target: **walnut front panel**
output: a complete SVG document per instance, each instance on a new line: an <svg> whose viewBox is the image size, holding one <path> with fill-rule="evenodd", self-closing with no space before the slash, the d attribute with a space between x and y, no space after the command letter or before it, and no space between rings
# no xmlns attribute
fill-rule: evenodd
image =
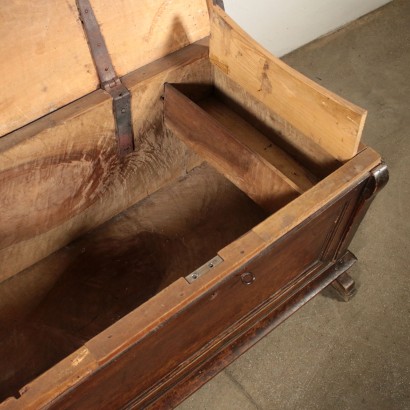
<svg viewBox="0 0 410 410"><path fill-rule="evenodd" d="M55 408L85 408L111 408L128 403L136 397L139 403L152 387L160 385L170 372L182 368L197 356L210 342L235 325L268 299L279 295L307 276L327 265L331 254L329 249L341 236L344 230L342 226L348 220L363 186L363 182L329 206L327 206L270 246L264 253L259 255L212 288L179 314L173 317L113 361L92 375L73 391L57 401ZM242 275L249 271L255 278L250 285L244 284L250 278Z"/></svg>

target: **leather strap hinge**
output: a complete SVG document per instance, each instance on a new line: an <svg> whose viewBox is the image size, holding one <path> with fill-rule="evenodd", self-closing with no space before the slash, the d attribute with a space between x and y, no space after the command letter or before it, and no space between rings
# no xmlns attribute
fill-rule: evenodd
<svg viewBox="0 0 410 410"><path fill-rule="evenodd" d="M76 0L80 16L87 39L92 57L99 77L101 88L108 92L111 96L113 100L113 112L116 128L116 135L118 146L118 152L121 158L134 150L134 143L131 112L131 94L128 89L124 86L115 71L99 26L89 0Z"/></svg>

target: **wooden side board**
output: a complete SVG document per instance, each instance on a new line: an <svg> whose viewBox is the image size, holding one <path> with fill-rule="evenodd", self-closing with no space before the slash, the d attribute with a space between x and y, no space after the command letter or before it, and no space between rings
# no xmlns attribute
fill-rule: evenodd
<svg viewBox="0 0 410 410"><path fill-rule="evenodd" d="M310 215L326 205L326 203L336 196L341 191L348 189L348 187L358 183L361 179L364 173L369 172L381 163L381 156L371 148L367 147L355 157L343 166L338 169L328 177L321 181L312 189L305 194L303 203L298 201L294 201L284 208L280 210L272 217L268 219L265 223L254 228L254 232L268 243L272 243L277 240L289 230L289 223L294 227Z"/></svg>
<svg viewBox="0 0 410 410"><path fill-rule="evenodd" d="M179 380L178 372L169 380L165 375L185 358L190 360L177 368L182 369L192 361L188 357L196 351L201 359L201 343L206 344L211 330L207 327L202 333L197 325L208 323L209 318L216 317L226 309L220 309L220 303L237 300L231 297L223 297L225 291L242 293L244 289L249 289L248 297L240 299L245 302L228 315L230 320L237 316L236 309L240 309L242 313L251 312L251 305L266 297L265 293L277 288L280 295L287 293L290 275L298 282L298 272L303 271L303 279L323 268L322 264L309 266L315 259L324 260L332 259L338 243L345 234L344 225L355 208L355 203L371 171L381 160L372 150L366 149L334 173L240 238L218 252L224 261L191 285L182 277L151 299L88 342L85 346L25 387L20 398L10 398L0 408L10 409L17 408L37 409L52 403L55 408L112 408L114 402L118 406L130 401L135 404L155 398L157 388L169 386ZM272 288L245 286L241 283L241 275L249 270L254 272L260 280L267 280ZM306 248L297 244L306 241L306 236L315 243L314 247L306 250L306 255L294 259L292 242L298 250ZM154 372L147 378L147 368ZM213 316L210 312L217 308L218 313ZM159 383L152 387L152 381L157 382L164 377ZM211 329L216 332L219 322Z"/></svg>
<svg viewBox="0 0 410 410"><path fill-rule="evenodd" d="M303 192L311 188L317 182L317 178L311 173L309 169L302 166L291 156L275 144L241 115L241 112L236 112L221 100L215 96L211 96L198 102L199 106L219 122L226 128L240 141L282 172L286 178L295 183L299 192Z"/></svg>
<svg viewBox="0 0 410 410"><path fill-rule="evenodd" d="M210 57L214 65L235 81L247 91L287 121L306 136L317 143L338 160L345 161L353 157L357 152L360 139L366 115L366 111L330 92L291 68L268 52L252 39L231 19L218 7L211 7L211 30Z"/></svg>
<svg viewBox="0 0 410 410"><path fill-rule="evenodd" d="M312 275L305 283L299 285L291 296L285 294L278 298L271 300L259 307L253 315L253 319L229 329L229 334L207 346L206 361L203 356L190 364L189 368L185 368L172 378L168 379L168 385L164 383L145 398L144 408L151 410L170 409L174 408L210 380L284 321L352 266L356 258L349 252L325 270L316 275ZM127 407L136 409L140 408L140 403Z"/></svg>
<svg viewBox="0 0 410 410"><path fill-rule="evenodd" d="M62 409L117 408L129 403L140 409L146 408L143 398L147 391L167 382L168 374L178 366L181 369L190 365L191 360L201 357L209 342L219 338L232 326L245 321L259 304L280 293L287 287L291 287L299 276L305 276L324 265L320 261L321 250L326 243L326 236L332 225L333 219L337 217L343 204L337 203L320 215L312 217L312 223L304 224L299 233L291 233L281 241L234 271L229 273L226 278L200 295L185 309L138 342L132 345L128 351L117 359L108 372L98 371L74 391L59 400L54 407ZM244 285L241 278L245 271L255 275L255 281L250 285ZM300 250L307 241L311 245ZM298 258L290 257L298 252ZM89 349L93 351L90 344Z"/></svg>
<svg viewBox="0 0 410 410"><path fill-rule="evenodd" d="M111 98L104 92L99 90L27 126L0 139L0 251L0 282L29 266L130 206L143 197L190 169L201 160L187 150L184 144L172 136L165 133L162 127L162 95L164 82L210 83L212 78L207 46L199 43L187 47L125 77L124 82L132 94L132 111L137 151L122 162L117 159Z"/></svg>
<svg viewBox="0 0 410 410"><path fill-rule="evenodd" d="M215 256L218 250L235 240L266 218L268 213L262 211L253 201L210 166L204 163L176 181L169 184L77 240L44 259L32 267L2 283L0 289L0 359L3 367L0 376L0 401L16 393L20 388L79 348L87 341L148 300L182 276L186 276Z"/></svg>
<svg viewBox="0 0 410 410"><path fill-rule="evenodd" d="M227 178L236 185L258 204L268 211L273 212L290 201L303 191L291 180L282 173L262 156L241 141L219 122L171 85L166 83L164 97L164 120L166 127L170 130L196 152L211 164Z"/></svg>
<svg viewBox="0 0 410 410"><path fill-rule="evenodd" d="M341 165L335 158L318 144L306 136L287 121L244 89L221 70L217 66L213 66L214 85L218 96L224 103L231 107L245 119L272 141L272 143L289 153L294 159L298 161L313 174L320 178L324 178L336 169Z"/></svg>

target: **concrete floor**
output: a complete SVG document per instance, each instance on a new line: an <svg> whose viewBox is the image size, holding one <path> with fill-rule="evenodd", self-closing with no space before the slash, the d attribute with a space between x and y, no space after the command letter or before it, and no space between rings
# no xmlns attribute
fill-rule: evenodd
<svg viewBox="0 0 410 410"><path fill-rule="evenodd" d="M370 111L362 140L382 154L389 167L391 175L390 182L375 200L350 248L360 260L349 272L358 285L358 293L350 303L336 301L329 290L323 292L182 404L177 410L200 409L214 410L233 409L304 409L340 409L381 410L410 409L410 204L410 0L398 0L333 34L318 40L286 56L285 61L319 83Z"/></svg>

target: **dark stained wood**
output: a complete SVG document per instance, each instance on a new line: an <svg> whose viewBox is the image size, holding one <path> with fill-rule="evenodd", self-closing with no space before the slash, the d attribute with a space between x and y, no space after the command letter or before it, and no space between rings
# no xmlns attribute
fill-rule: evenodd
<svg viewBox="0 0 410 410"><path fill-rule="evenodd" d="M294 227L305 219L323 207L327 207L335 198L346 193L354 187L356 187L369 177L371 171L380 164L381 159L379 154L368 147L366 149L338 169L326 178L319 182L302 196L289 203L286 207L278 211L263 224L256 227L252 230L267 242L270 243L280 239L290 228L289 221L292 221L291 227Z"/></svg>
<svg viewBox="0 0 410 410"><path fill-rule="evenodd" d="M316 214L322 214L335 201L341 205L330 222L333 228L320 234L326 236L324 243L334 243L340 240L340 236L345 230L339 227L346 222L335 223L335 221L351 221L349 215L350 209L355 209L354 205L357 199L362 197L363 188L366 184L365 175L369 175L365 171L376 159L373 152L366 149L356 159L344 165L340 171L331 176L326 183L320 183L302 197L295 200L287 210L280 211L237 241L218 252L226 260L222 266L222 271L226 272L226 276L219 276L219 280L215 281L215 275L209 274L209 279L213 278L213 282L204 277L203 281L213 283L213 287L222 285L220 281L231 276L235 266L241 266L237 261L241 261L242 267L247 265L250 257L256 257L269 244L277 246L282 242L284 235L290 231L297 236L300 227L293 222L299 220L301 225L305 224L309 219L308 215L313 215L312 209L317 209ZM140 311L144 315L139 319L133 314L128 321L121 321L123 326L115 327L121 334L119 338L110 330L104 331L93 340L87 343L85 347L90 357L94 357L92 375L99 367L104 373L117 362L118 355L126 349L130 349L133 343L149 334L156 333L155 329L158 324L166 323L182 310L175 306L191 293L192 288L196 299L211 289L208 285L202 288L189 284L189 290L185 281L181 279L167 289L161 297L156 299L160 305L146 304L150 308ZM18 400L11 402L17 405L21 399L23 403L48 403L55 391L64 392L64 386L73 385L75 373L64 371L61 375L57 374L54 379L65 380L62 374L73 374L68 379L57 386L50 382L55 368L50 374L45 373L41 380L46 380L45 385L50 384L50 389L44 390L41 383L35 383L24 388L26 393ZM161 306L168 306L169 312L166 318L157 320L156 325L150 325L146 331L142 333L135 323L144 323L144 317L151 317L150 322L156 317L164 314L161 310ZM299 219L291 215L293 208L297 209L303 205L306 216ZM333 247L324 245L320 259L332 258L333 252L327 251ZM163 207L157 214L167 219L167 200L161 202ZM273 225L277 227L279 236L274 240L273 232L269 233L267 227ZM56 266L62 267L66 266L64 257L55 260ZM130 328L131 341L126 343L122 341ZM82 378L76 379L78 384L88 379L87 374L82 373ZM148 206L146 220L149 225L151 219L149 215L152 210ZM350 174L354 171L360 173L361 177ZM260 234L266 238L266 243L262 240ZM287 258L292 259L293 255L288 254ZM42 391L41 396L36 395L38 391ZM185 282L185 286L181 286L181 281ZM238 281L243 272L238 274ZM151 204L148 197L146 203ZM179 207L175 215L180 213ZM204 203L199 200L201 207ZM336 191L339 195L334 197ZM195 323L190 327L195 328ZM35 401L30 401L31 396ZM117 369L113 369L114 375ZM341 202L343 198L347 200ZM76 249L81 250L81 246ZM250 288L254 286L257 280Z"/></svg>
<svg viewBox="0 0 410 410"><path fill-rule="evenodd" d="M389 179L389 172L386 163L382 163L371 171L370 176L363 190L360 198L356 205L355 210L351 217L351 220L347 223L343 238L337 249L337 255L343 254L347 249L372 203L378 192L384 188Z"/></svg>
<svg viewBox="0 0 410 410"><path fill-rule="evenodd" d="M2 366L0 377L0 400L16 393L21 387L71 353L109 326L179 278L187 275L213 257L218 251L268 216L228 181L208 166L203 165L173 184L161 190L74 243L39 263L35 270L41 269L45 276L58 276L58 279L41 301L34 297L32 305L19 299L18 289L22 299L29 297L19 282L31 287L29 270L14 278L14 285L6 290L12 294L14 299L9 301L6 294L0 303L0 330L2 323L8 323L0 333L0 359ZM22 302L26 303L26 310L14 316L14 323L10 324L9 313ZM59 262L67 258L70 262L65 268Z"/></svg>
<svg viewBox="0 0 410 410"><path fill-rule="evenodd" d="M340 198L325 210L321 211L256 257L229 275L225 280L211 288L192 303L178 315L165 322L139 342L128 348L127 352L110 362L108 366L96 372L87 379L74 391L68 393L55 403L55 409L110 408L124 406L128 401L140 408L144 407L149 396L162 394L161 385L166 390L168 384L173 382L170 373L177 371L194 362L206 352L208 344L220 339L228 327L252 320L254 309L266 300L280 298L282 295L292 293L307 280L328 266L331 262L322 259L329 240L335 230L334 221L345 208L346 203L357 200L360 191L354 190ZM249 286L243 285L241 275L250 270L257 279Z"/></svg>
<svg viewBox="0 0 410 410"><path fill-rule="evenodd" d="M342 299L346 302L350 301L357 291L354 280L352 278L348 273L345 272L341 275L335 280L331 284L333 287L338 293Z"/></svg>
<svg viewBox="0 0 410 410"><path fill-rule="evenodd" d="M249 349L314 297L352 266L357 259L349 252L333 264L321 270L307 280L296 289L290 298L288 293L261 306L255 315L258 319L244 325L241 329L230 329L229 338L222 343L217 343L208 349L210 353L208 360L195 362L187 373L174 380L174 385L163 394L152 395L145 408L152 410L174 408ZM128 408L141 408L138 404Z"/></svg>
<svg viewBox="0 0 410 410"><path fill-rule="evenodd" d="M383 163L382 163L371 171L370 176L363 188L359 199L355 205L354 211L350 214L350 220L344 224L344 232L342 236L342 240L338 241L335 251L335 257L342 254L346 251L377 193L386 185L389 179L389 174L387 166ZM349 273L345 273L332 283L333 288L337 291L340 297L346 302L350 301L357 291L354 280L350 277Z"/></svg>

